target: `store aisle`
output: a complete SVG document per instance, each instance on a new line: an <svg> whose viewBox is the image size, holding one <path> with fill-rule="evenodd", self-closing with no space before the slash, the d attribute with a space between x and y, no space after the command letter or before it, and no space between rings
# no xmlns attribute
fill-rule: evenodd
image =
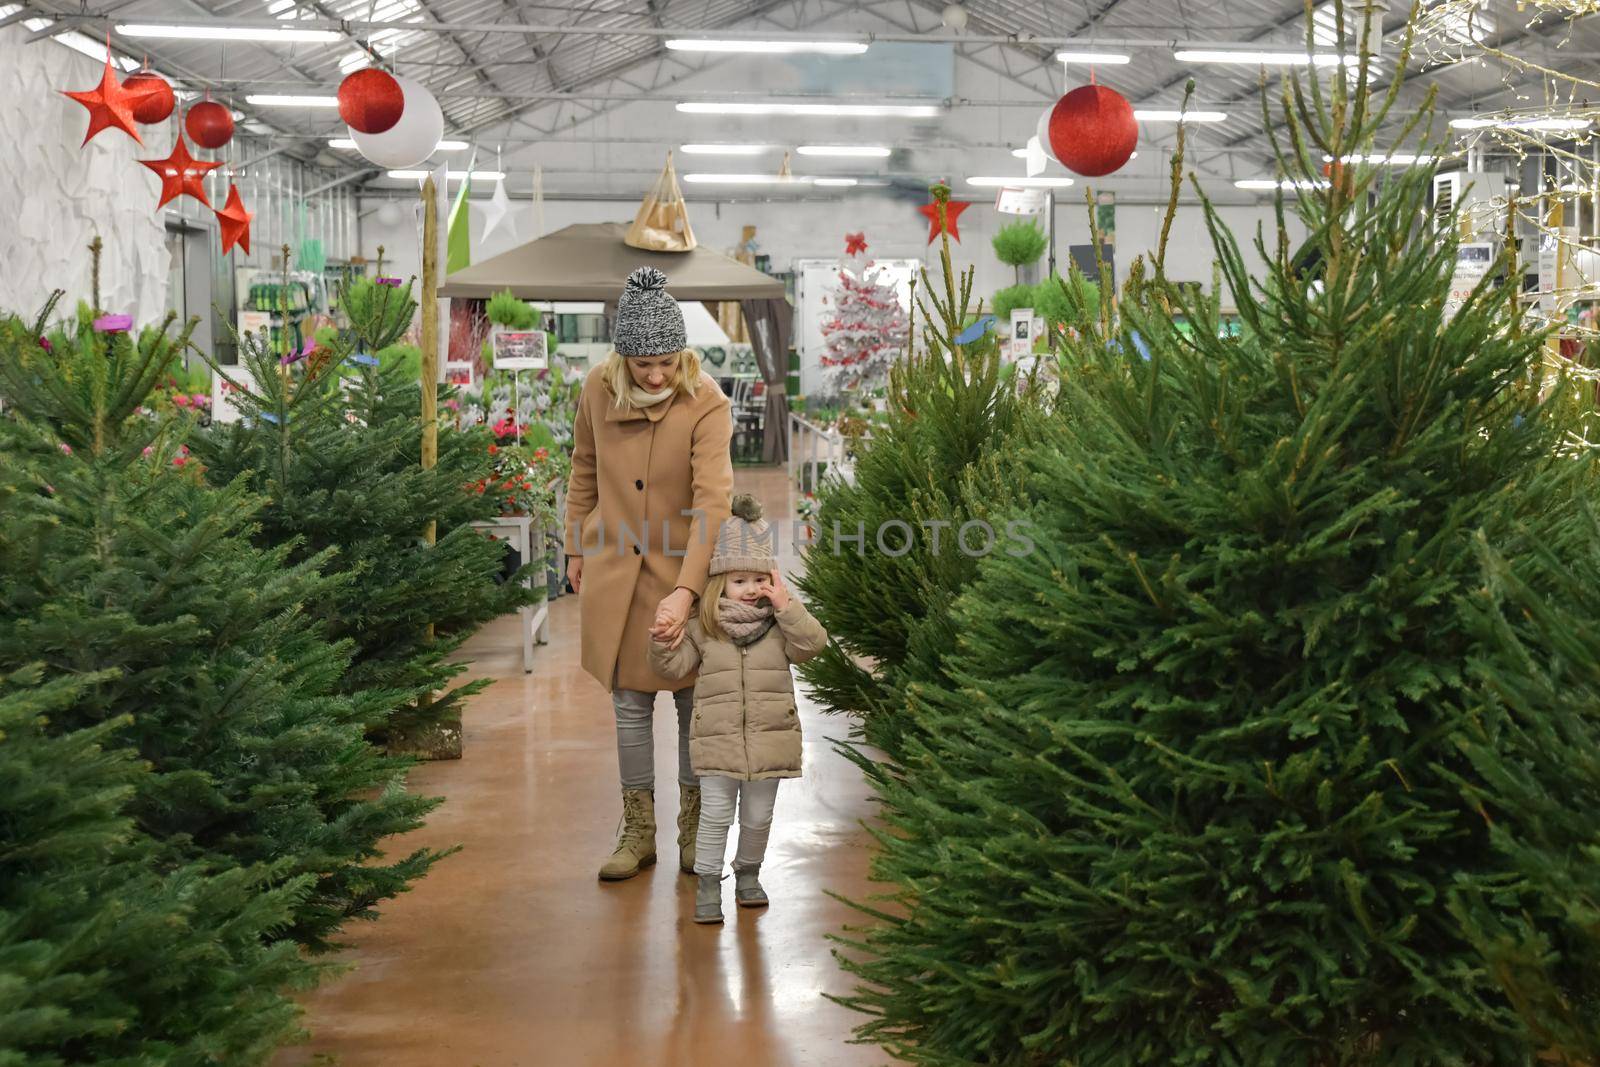
<svg viewBox="0 0 1600 1067"><path fill-rule="evenodd" d="M731 1062L747 1067L849 1066L886 1063L883 1052L846 1043L858 1017L822 997L849 990L824 938L857 917L823 890L865 897L868 839L857 823L869 812L860 772L833 751L827 738L844 734L847 725L801 698L807 741L805 778L783 784L763 880L774 902L766 912L738 912L728 883L724 927L696 927L691 921L695 880L677 871L674 821L677 807L670 699L657 701L658 866L632 881L606 886L594 877L621 815L609 696L577 667L578 603L569 595L552 604L549 645L537 649L535 673L523 675L515 619L499 620L468 645L476 674L497 679L468 709L463 761L421 765L412 777L415 789L447 798L425 828L395 847L464 845L408 894L390 903L375 924L350 928L352 971L306 999L313 1042L280 1055L281 1066L335 1062L354 1067L671 1067ZM772 516L791 514L783 469L739 469L736 488L757 494Z"/></svg>

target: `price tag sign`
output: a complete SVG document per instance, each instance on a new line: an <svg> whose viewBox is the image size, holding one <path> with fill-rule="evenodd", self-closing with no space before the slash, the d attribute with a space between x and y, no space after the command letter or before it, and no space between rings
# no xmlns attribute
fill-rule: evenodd
<svg viewBox="0 0 1600 1067"><path fill-rule="evenodd" d="M495 369L510 370L532 370L547 369L549 365L547 332L541 331L506 331L494 335L493 344Z"/></svg>
<svg viewBox="0 0 1600 1067"><path fill-rule="evenodd" d="M1042 214L1046 207L1046 195L1044 190L1039 188L1003 187L997 193L995 207L1000 213L1019 215L1033 215Z"/></svg>

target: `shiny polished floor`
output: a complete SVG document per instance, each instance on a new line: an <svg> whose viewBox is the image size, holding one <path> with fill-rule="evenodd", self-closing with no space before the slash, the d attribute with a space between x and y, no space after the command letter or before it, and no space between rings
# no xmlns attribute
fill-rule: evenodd
<svg viewBox="0 0 1600 1067"><path fill-rule="evenodd" d="M881 1050L848 1044L857 1016L823 997L850 990L825 938L860 917L824 890L861 900L868 894L867 790L858 771L828 743L847 726L801 697L807 745L804 778L782 784L763 880L774 903L767 911L740 911L731 904L731 878L724 883L726 925L703 928L692 923L694 879L677 871L674 821L677 807L671 704L665 693L657 701L658 865L628 883L602 884L593 873L606 855L621 813L609 695L577 667L578 603L569 595L551 605L549 645L537 648L534 674L521 672L518 622L508 617L484 629L465 649L475 676L496 679L466 712L464 760L423 765L411 776L414 790L447 798L425 828L393 847L464 845L409 893L385 906L380 920L348 930L350 972L305 999L311 1043L281 1053L277 1065L326 1064L381 1067L853 1067L891 1062ZM771 518L792 515L789 486L781 469L738 469L737 489L757 494Z"/></svg>

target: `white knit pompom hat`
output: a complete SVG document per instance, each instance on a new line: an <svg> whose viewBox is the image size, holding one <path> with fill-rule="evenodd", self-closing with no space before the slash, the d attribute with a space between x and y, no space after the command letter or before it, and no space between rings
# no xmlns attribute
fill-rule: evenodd
<svg viewBox="0 0 1600 1067"><path fill-rule="evenodd" d="M618 302L613 334L613 348L619 355L638 357L657 356L680 352L688 346L683 314L677 302L666 290L667 275L652 267L639 267L630 274Z"/></svg>
<svg viewBox="0 0 1600 1067"><path fill-rule="evenodd" d="M724 521L718 534L709 565L708 574L713 576L734 571L770 572L775 564L774 539L771 526L762 518L761 504L749 494L740 494L732 499L732 515Z"/></svg>

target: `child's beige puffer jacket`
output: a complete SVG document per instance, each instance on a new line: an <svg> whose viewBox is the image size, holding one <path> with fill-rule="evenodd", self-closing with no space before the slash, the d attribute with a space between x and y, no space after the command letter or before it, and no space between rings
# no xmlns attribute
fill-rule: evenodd
<svg viewBox="0 0 1600 1067"><path fill-rule="evenodd" d="M727 640L709 640L696 617L691 619L676 650L653 640L648 644L652 669L668 679L682 678L698 670L691 734L691 760L697 776L720 776L743 780L800 777L802 761L802 738L789 666L810 660L827 645L827 633L796 597L774 616L776 622L758 640L741 647Z"/></svg>

